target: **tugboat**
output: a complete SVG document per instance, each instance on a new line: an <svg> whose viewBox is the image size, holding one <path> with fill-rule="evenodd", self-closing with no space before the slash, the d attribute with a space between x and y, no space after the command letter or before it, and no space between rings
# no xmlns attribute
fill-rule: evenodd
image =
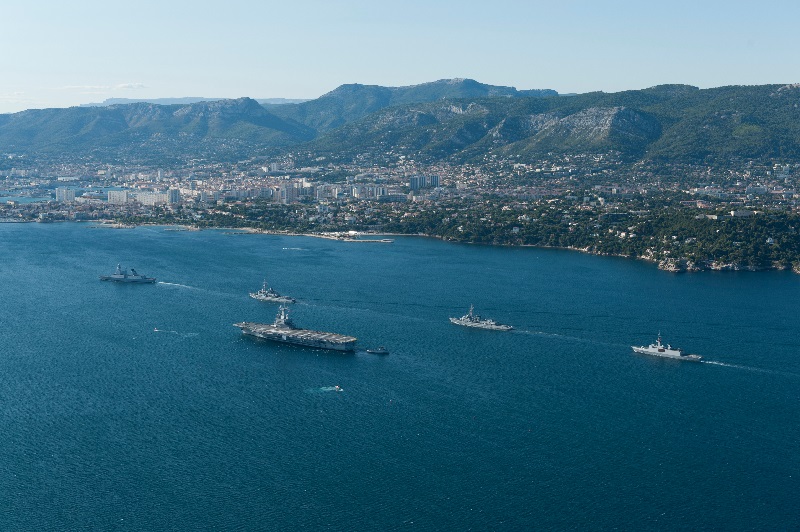
<svg viewBox="0 0 800 532"><path fill-rule="evenodd" d="M296 299L286 296L282 296L273 289L267 286L266 280L264 280L263 287L256 292L249 293L250 297L261 301L283 303L295 303Z"/></svg>
<svg viewBox="0 0 800 532"><path fill-rule="evenodd" d="M473 305L471 305L468 313L460 318L450 317L451 323L463 326L483 329L503 331L508 331L513 329L513 327L509 325L500 324L491 319L485 319L474 313Z"/></svg>
<svg viewBox="0 0 800 532"><path fill-rule="evenodd" d="M237 323L233 326L240 328L242 333L264 339L295 345L346 352L354 351L357 338L333 333L308 330L297 327L290 319L288 313L288 307L281 305L279 311L273 324L266 324L247 322Z"/></svg>
<svg viewBox="0 0 800 532"><path fill-rule="evenodd" d="M156 278L148 277L138 274L135 269L131 268L131 274L128 273L127 269L122 269L119 263L114 274L106 276L100 276L100 281L108 281L124 283L156 283Z"/></svg>
<svg viewBox="0 0 800 532"><path fill-rule="evenodd" d="M632 346L633 351L637 353L650 355L674 359L692 361L700 361L702 357L695 354L685 354L681 348L673 348L668 343L666 346L661 343L661 336L659 332L656 343L648 346Z"/></svg>
<svg viewBox="0 0 800 532"><path fill-rule="evenodd" d="M388 355L389 351L383 346L379 346L378 348L372 348L366 349L366 353L370 354L383 355Z"/></svg>

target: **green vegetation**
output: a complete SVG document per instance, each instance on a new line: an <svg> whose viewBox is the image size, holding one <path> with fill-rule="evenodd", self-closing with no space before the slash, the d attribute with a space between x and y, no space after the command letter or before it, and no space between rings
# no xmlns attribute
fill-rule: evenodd
<svg viewBox="0 0 800 532"><path fill-rule="evenodd" d="M563 97L544 91L521 91L464 80L457 83L448 81L401 88L346 85L315 100L297 104L262 106L250 98L169 106L140 103L102 107L35 110L0 116L0 143L10 152L56 156L92 153L99 159L107 157L150 162L171 157L183 159L206 158L233 160L271 150L298 149L325 155L336 161L354 161L366 155L375 160L389 152L422 161L479 162L492 157L513 158L526 163L550 153L555 155L618 152L627 163L651 161L661 164L692 163L724 168L747 161L800 160L800 87L772 85L724 87L700 90L689 86L670 85L610 94L599 92Z"/></svg>
<svg viewBox="0 0 800 532"><path fill-rule="evenodd" d="M710 219L696 210L670 206L646 211L634 211L602 214L592 208L565 208L569 205L557 200L549 205L509 207L503 203L489 200L466 208L424 211L384 226L386 231L410 234L422 233L455 241L475 243L570 248L598 254L634 257L657 261L672 259L693 264L695 268L748 269L788 268L800 263L800 216L783 212L761 214L746 218L720 214L721 219Z"/></svg>
<svg viewBox="0 0 800 532"><path fill-rule="evenodd" d="M787 268L800 261L800 241L797 237L800 221L797 215L779 214L742 219L732 218L721 220L698 219L696 213L670 209L654 213L624 214L604 219L588 211L569 215L557 210L532 211L530 221L519 221L518 212L488 211L479 218L468 215L437 221L435 215L419 216L386 228L400 232L432 234L451 240L477 243L527 245L578 249L594 253L644 258L652 260L675 259L695 263L697 268L728 265L732 268L765 269L774 267Z"/></svg>
<svg viewBox="0 0 800 532"><path fill-rule="evenodd" d="M392 148L398 153L432 161L447 159L456 162L479 161L492 154L527 161L550 153L563 154L595 153L617 150L631 162L642 159L665 163L709 164L725 168L733 161L781 159L798 160L800 154L800 87L766 85L751 87L725 87L701 90L692 87L668 86L609 94L595 93L566 97L460 100L441 101L386 109L326 134L311 145L314 150L338 154L344 159L359 153L380 153ZM421 124L416 118L423 115L433 119Z"/></svg>
<svg viewBox="0 0 800 532"><path fill-rule="evenodd" d="M572 200L558 198L532 204L513 202L497 197L488 196L479 200L443 202L437 205L391 204L374 204L358 212L353 205L334 207L321 217L314 207L302 205L279 205L262 201L230 204L207 210L184 208L175 212L159 209L151 217L131 217L118 220L123 223L189 224L201 228L251 228L266 231L298 233L377 230L387 233L436 236L450 241L481 244L569 248L596 254L622 256L676 264L688 269L786 269L800 265L800 216L785 212L760 213L747 217L732 217L729 212L706 215L666 197L633 202L630 209L610 212Z"/></svg>

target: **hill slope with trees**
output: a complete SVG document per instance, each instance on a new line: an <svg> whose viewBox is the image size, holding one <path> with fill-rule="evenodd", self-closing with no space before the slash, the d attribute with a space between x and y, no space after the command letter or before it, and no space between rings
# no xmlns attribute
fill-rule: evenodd
<svg viewBox="0 0 800 532"><path fill-rule="evenodd" d="M800 161L800 85L735 86L705 89L682 85L666 85L635 91L558 96L552 91L519 91L513 88L486 85L470 80L444 80L408 87L345 85L317 99L297 104L263 105L249 98L178 105L133 104L36 110L0 115L0 150L7 153L44 154L55 156L91 153L100 158L192 158L203 154L221 159L299 149L352 161L358 156L392 153L410 156L424 161L475 162L491 157L514 157L523 162L549 153L560 154L616 152L628 161L679 162L714 165L749 159Z"/></svg>

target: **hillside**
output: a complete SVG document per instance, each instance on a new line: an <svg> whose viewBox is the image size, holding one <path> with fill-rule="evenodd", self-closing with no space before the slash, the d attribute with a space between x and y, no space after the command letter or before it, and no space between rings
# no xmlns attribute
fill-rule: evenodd
<svg viewBox="0 0 800 532"><path fill-rule="evenodd" d="M668 85L649 89L608 94L599 92L567 97L534 98L449 100L387 108L325 134L310 144L311 150L347 156L359 153L381 153L389 150L430 160L452 159L456 161L479 160L489 154L535 157L548 152L579 153L615 150L629 158L700 163L721 162L731 158L800 160L800 87L796 85L716 88L701 90L690 86Z"/></svg>
<svg viewBox="0 0 800 532"><path fill-rule="evenodd" d="M114 105L124 105L136 103L147 103L159 105L185 105L202 102L220 101L231 98L183 97L177 98L134 99L126 98L108 98L102 102L97 102L79 105L82 107L102 107ZM308 100L302 99L270 98L255 100L261 104L269 104L276 105L301 103Z"/></svg>
<svg viewBox="0 0 800 532"><path fill-rule="evenodd" d="M303 147L304 151L352 161L359 155L402 154L429 161L482 161L488 156L517 157L522 161L549 153L570 154L616 151L629 163L643 160L715 165L737 160L800 161L800 85L736 86L704 89L683 85L665 85L642 90L608 93L597 92L571 96L547 96L554 91L525 91L481 84L471 80L445 80L408 87L345 85L317 99L297 104L263 105L249 98L177 105L135 104L36 110L0 116L0 152L36 154L54 157L87 155L114 160L160 161L202 157L222 160Z"/></svg>
<svg viewBox="0 0 800 532"><path fill-rule="evenodd" d="M0 115L0 152L42 154L57 157L90 153L99 158L166 161L203 155L222 159L242 157L254 151L274 150L310 141L323 132L364 117L389 106L435 100L448 97L526 97L557 94L547 90L518 91L514 88L486 85L470 80L445 80L408 87L389 87L345 85L315 100L298 103L266 103L262 105L250 98L231 100L206 100L191 98L166 105L149 102L141 102L56 109L29 110L20 113Z"/></svg>
<svg viewBox="0 0 800 532"><path fill-rule="evenodd" d="M314 138L314 131L302 125L275 116L254 100L247 98L180 105L161 105L142 103L101 107L76 107L64 109L31 110L8 115L0 115L0 145L3 151L57 155L79 152L92 152L101 156L111 154L117 157L163 156L168 153L172 156L190 156L201 151L211 150L227 156L261 146L288 146Z"/></svg>
<svg viewBox="0 0 800 532"><path fill-rule="evenodd" d="M370 85L351 84L343 85L317 99L302 103L267 107L277 115L301 123L313 128L319 133L326 132L385 108L402 105L428 102L446 99L469 99L502 97L515 98L558 96L554 90L526 90L520 91L512 87L486 85L470 79L447 79L418 85L399 87L386 87Z"/></svg>

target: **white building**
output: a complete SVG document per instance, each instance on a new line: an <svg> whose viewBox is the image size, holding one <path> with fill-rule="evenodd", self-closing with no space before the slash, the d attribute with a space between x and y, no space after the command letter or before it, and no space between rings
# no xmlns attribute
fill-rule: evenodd
<svg viewBox="0 0 800 532"><path fill-rule="evenodd" d="M166 204L168 201L168 196L166 193L158 192L143 192L138 194L137 199L141 204L151 206Z"/></svg>
<svg viewBox="0 0 800 532"><path fill-rule="evenodd" d="M174 204L180 202L180 192L176 189L171 189L166 192L143 192L138 194L137 199L141 204L150 206L168 204Z"/></svg>
<svg viewBox="0 0 800 532"><path fill-rule="evenodd" d="M129 203L129 192L126 190L109 190L108 193L108 203L110 204L121 205Z"/></svg>
<svg viewBox="0 0 800 532"><path fill-rule="evenodd" d="M75 191L71 189L59 187L55 189L55 198L57 202L75 202Z"/></svg>

